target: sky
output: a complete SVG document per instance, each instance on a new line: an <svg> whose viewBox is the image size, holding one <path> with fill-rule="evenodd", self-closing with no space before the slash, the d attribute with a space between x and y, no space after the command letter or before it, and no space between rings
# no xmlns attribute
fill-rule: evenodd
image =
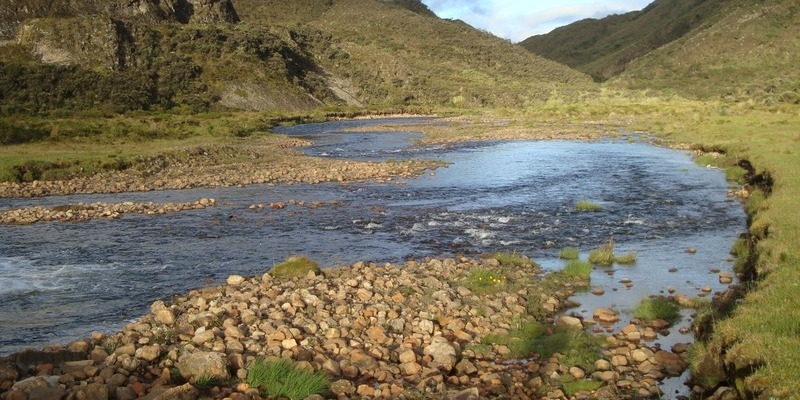
<svg viewBox="0 0 800 400"><path fill-rule="evenodd" d="M441 18L460 19L474 27L488 31L498 36L518 42L534 35L547 33L556 28L586 18L601 18L608 15L644 9L652 0L479 0L421 0L425 4Z"/></svg>

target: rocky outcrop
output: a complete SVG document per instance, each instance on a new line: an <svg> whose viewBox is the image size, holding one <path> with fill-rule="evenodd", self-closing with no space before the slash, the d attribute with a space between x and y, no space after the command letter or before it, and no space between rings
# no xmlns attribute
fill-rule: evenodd
<svg viewBox="0 0 800 400"><path fill-rule="evenodd" d="M230 0L139 0L81 1L59 0L52 1L40 0L0 0L0 40L9 40L15 37L19 26L32 19L43 18L65 18L102 17L118 20L151 23L166 21L202 23L238 22L238 16Z"/></svg>
<svg viewBox="0 0 800 400"><path fill-rule="evenodd" d="M26 225L41 222L57 221L62 222L73 221L86 221L96 219L113 219L118 218L125 214L136 214L157 215L204 208L216 205L215 200L205 198L194 202L172 203L136 203L132 202L118 203L106 203L78 204L66 205L52 208L34 207L0 212L0 225Z"/></svg>

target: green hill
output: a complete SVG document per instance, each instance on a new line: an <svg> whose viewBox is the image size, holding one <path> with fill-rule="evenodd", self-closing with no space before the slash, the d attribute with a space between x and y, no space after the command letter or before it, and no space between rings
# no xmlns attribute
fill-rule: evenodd
<svg viewBox="0 0 800 400"><path fill-rule="evenodd" d="M590 79L581 73L529 53L508 42L458 22L439 19L418 0L353 0L193 1L189 11L153 0L99 2L89 1L77 6L67 1L39 2L33 7L19 7L13 0L4 0L11 3L0 14L0 30L8 41L0 42L0 106L2 113L94 110L112 111L185 109L195 111L222 109L267 110L299 110L331 105L390 107L417 105L511 106L546 97L553 91L566 92L591 86Z"/></svg>
<svg viewBox="0 0 800 400"><path fill-rule="evenodd" d="M530 37L520 43L526 49L550 59L558 61L589 74L599 81L603 81L624 71L628 63L663 45L681 37L696 28L702 26L715 16L720 7L727 0L657 0L642 10L619 15L613 15L600 19L585 19L557 29L547 34Z"/></svg>
<svg viewBox="0 0 800 400"><path fill-rule="evenodd" d="M599 20L589 19L559 28L548 34L531 37L520 43L525 48L540 55L566 64L593 76L597 81L609 80L611 87L641 90L657 90L700 99L753 100L766 103L788 102L793 103L800 101L800 73L796 67L800 61L800 44L796 39L800 31L800 4L792 0L656 0L645 9L621 15L613 15Z"/></svg>

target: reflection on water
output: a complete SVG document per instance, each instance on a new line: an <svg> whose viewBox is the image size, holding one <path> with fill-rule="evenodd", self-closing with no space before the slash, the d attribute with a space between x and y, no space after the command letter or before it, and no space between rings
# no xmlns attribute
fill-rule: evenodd
<svg viewBox="0 0 800 400"><path fill-rule="evenodd" d="M133 215L117 220L2 227L0 235L0 355L27 347L85 337L93 330L110 331L147 312L150 303L210 283L219 283L231 274L259 274L291 254L305 254L331 267L361 260L394 261L428 256L464 254L501 250L524 252L552 270L562 267L556 252L567 245L579 247L584 253L613 237L620 251L636 250L640 256L636 265L596 269L591 281L606 290L606 296L578 295L581 306L574 311L590 316L596 305L629 310L643 297L673 287L692 296L705 284L722 289L710 268L729 270L728 249L746 223L741 207L725 199L726 184L720 171L695 166L686 154L645 144L614 141L590 143L568 142L510 142L439 148L413 146L417 134L376 132L343 134L336 131L383 121L348 121L286 128L284 133L317 139L319 145L306 150L312 154L375 160L413 158L441 159L453 164L433 174L396 184L337 184L243 187L103 195L0 200L0 209L34 205L50 206L81 201L192 201L204 197L216 198L218 207L156 217ZM583 213L574 210L578 200L590 200L603 206L603 212ZM297 201L283 209L248 209L251 204ZM630 290L618 282L623 276L634 281ZM687 341L676 333L664 341ZM683 252L687 247L697 247L697 255Z"/></svg>

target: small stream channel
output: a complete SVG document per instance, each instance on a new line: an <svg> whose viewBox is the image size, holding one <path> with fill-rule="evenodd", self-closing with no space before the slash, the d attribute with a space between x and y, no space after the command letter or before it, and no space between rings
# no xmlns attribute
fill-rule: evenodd
<svg viewBox="0 0 800 400"><path fill-rule="evenodd" d="M82 195L27 199L0 199L0 210L31 206L53 206L81 202L166 201L193 201L205 196L217 199L218 207L155 217L140 215L78 223L49 223L0 227L0 354L88 336L93 331L112 331L148 312L150 303L203 285L220 283L230 274L257 275L290 255L305 254L332 268L361 260L397 261L428 256L474 255L501 250L523 252L550 270L562 268L557 251L566 246L578 247L583 255L613 237L619 252L638 251L638 262L632 266L596 267L591 284L605 289L606 295L577 294L574 298L582 306L570 311L589 317L597 306L629 311L644 297L673 289L693 297L707 284L715 290L724 289L710 269L731 270L728 251L747 223L741 206L725 197L727 186L721 171L696 166L687 153L657 147L635 140L611 139L597 142L539 141L498 142L439 147L414 146L418 132L389 132L343 133L350 128L421 121L421 119L338 121L281 128L281 132L315 141L306 151L317 156L372 160L419 158L444 160L451 165L419 178L383 184L258 185L242 187L102 195ZM673 327L669 336L657 338L662 348L693 341ZM580 199L602 204L602 212L577 212L575 206ZM667 396L686 391L680 378L665 382ZM248 208L255 203L288 202L282 210ZM618 282L624 277L634 281L630 289ZM689 246L698 249L694 255L684 252ZM690 324L687 312L680 326Z"/></svg>

